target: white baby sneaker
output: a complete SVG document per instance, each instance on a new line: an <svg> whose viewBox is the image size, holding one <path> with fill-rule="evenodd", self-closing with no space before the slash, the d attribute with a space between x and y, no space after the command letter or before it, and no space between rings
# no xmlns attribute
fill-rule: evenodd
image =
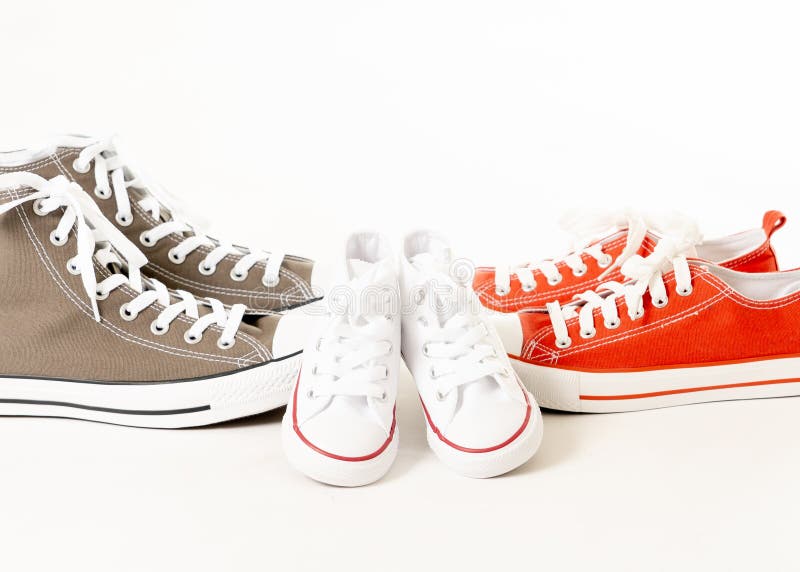
<svg viewBox="0 0 800 572"><path fill-rule="evenodd" d="M400 350L399 290L394 257L385 239L374 233L353 234L347 242L345 277L338 285L329 289L324 300L300 310L304 315L288 316L295 321L307 320L310 313L316 312L304 355L303 366L292 393L282 425L283 445L289 461L295 468L316 480L337 486L362 486L378 480L388 471L396 457L399 437L395 413Z"/></svg>
<svg viewBox="0 0 800 572"><path fill-rule="evenodd" d="M462 268L452 257L448 243L440 236L430 231L421 231L407 236L400 271L401 294L404 305L402 316L402 351L404 359L416 382L427 422L427 436L430 447L443 462L458 473L475 478L487 478L511 471L529 460L539 447L543 433L541 413L531 394L526 391L512 369L501 342L492 325L485 320L479 301L469 286L470 276L460 276Z"/></svg>

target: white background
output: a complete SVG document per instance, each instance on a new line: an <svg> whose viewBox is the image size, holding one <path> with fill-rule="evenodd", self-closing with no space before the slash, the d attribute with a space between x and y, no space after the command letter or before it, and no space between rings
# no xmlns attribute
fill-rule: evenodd
<svg viewBox="0 0 800 572"><path fill-rule="evenodd" d="M567 208L583 205L669 207L698 217L707 236L755 227L766 208L784 209L790 222L775 240L783 267L799 266L800 210L800 9L795 2L451 1L134 2L5 0L0 11L0 141L10 147L57 132L120 133L142 167L212 221L219 235L329 261L337 260L347 231L368 227L383 229L398 242L404 230L431 225L451 236L458 253L484 263L495 259L528 260L562 253L568 240L557 231L556 217ZM289 470L278 444L280 412L212 428L171 432L131 429L68 420L0 419L0 567L5 570L346 570L796 569L797 516L800 509L800 399L711 404L639 413L597 416L545 414L545 442L534 461L513 475L485 482L458 478L436 462L426 446L420 407L406 374L400 403L401 451L395 467L382 482L361 490L340 490L314 484Z"/></svg>

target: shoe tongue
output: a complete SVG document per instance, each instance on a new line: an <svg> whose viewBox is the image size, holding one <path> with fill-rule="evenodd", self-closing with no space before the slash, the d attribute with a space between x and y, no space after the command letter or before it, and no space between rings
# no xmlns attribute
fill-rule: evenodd
<svg viewBox="0 0 800 572"><path fill-rule="evenodd" d="M424 252L413 256L409 258L409 263L417 270L426 274L438 273L447 275L449 272L449 257L428 252Z"/></svg>
<svg viewBox="0 0 800 572"><path fill-rule="evenodd" d="M376 263L375 263L353 258L354 259L348 259L347 264L347 268L350 279L365 277L369 273L375 269Z"/></svg>

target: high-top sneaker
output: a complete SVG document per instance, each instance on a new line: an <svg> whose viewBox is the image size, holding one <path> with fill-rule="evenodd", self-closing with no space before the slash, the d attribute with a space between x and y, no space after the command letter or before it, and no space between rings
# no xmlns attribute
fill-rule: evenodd
<svg viewBox="0 0 800 572"><path fill-rule="evenodd" d="M512 267L501 265L495 268L478 267L474 280L474 288L484 306L494 311L506 313L541 307L550 302L567 303L574 295L597 288L602 282L623 279L619 269L625 261L634 255L646 256L651 253L660 236L682 231L690 221L678 215L656 218L629 211L598 213L575 211L563 219L561 224L574 238L573 250L563 257ZM714 262L725 267L744 272L771 272L779 269L770 240L773 233L785 224L786 218L779 211L769 211L764 215L762 227L718 239L706 240L696 245L696 257Z"/></svg>
<svg viewBox="0 0 800 572"><path fill-rule="evenodd" d="M399 293L394 258L385 238L373 233L354 234L347 242L345 279L329 290L327 299L302 309L304 315L290 315L285 319L302 321L310 315L318 314L304 353L304 364L293 391L282 426L284 448L291 464L309 477L325 483L342 486L360 486L376 481L388 471L396 456L399 437L395 412L400 353Z"/></svg>
<svg viewBox="0 0 800 572"><path fill-rule="evenodd" d="M469 273L462 276L462 267L452 260L449 247L443 238L430 232L418 232L407 237L401 264L401 287L403 303L403 356L416 382L426 416L428 443L439 458L452 469L466 476L484 478L503 474L528 461L538 449L542 436L542 418L535 400L524 388L511 367L494 327L485 320L483 310L468 284Z"/></svg>
<svg viewBox="0 0 800 572"><path fill-rule="evenodd" d="M141 271L148 259L110 223L78 185L61 176L48 180L28 172L0 175L0 309L0 415L50 416L67 417L146 427L181 427L202 425L259 413L283 405L300 364L300 348L285 347L278 314L260 317L251 325L243 324L244 306L236 304L228 311L217 299L199 300L185 291L171 291L159 282L142 276Z"/></svg>
<svg viewBox="0 0 800 572"><path fill-rule="evenodd" d="M0 172L29 171L47 178L62 175L79 184L95 201L105 216L147 255L148 263L144 272L171 288L186 290L198 296L217 298L227 306L239 303L247 307L246 314L260 315L303 305L319 297L312 291L311 280L313 261L275 251L270 252L236 246L230 242L209 237L196 225L183 217L177 204L158 188L148 184L124 161L112 139L98 139L76 136L64 136L38 148L0 153Z"/></svg>

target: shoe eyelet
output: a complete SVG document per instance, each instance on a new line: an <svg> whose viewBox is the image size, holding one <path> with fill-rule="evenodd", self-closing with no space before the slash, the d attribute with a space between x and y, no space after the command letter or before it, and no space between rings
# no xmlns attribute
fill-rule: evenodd
<svg viewBox="0 0 800 572"><path fill-rule="evenodd" d="M236 341L236 339L234 338L230 340L223 340L221 337L217 342L218 349L219 348L223 350L227 350L231 348L235 345Z"/></svg>
<svg viewBox="0 0 800 572"><path fill-rule="evenodd" d="M158 320L154 320L151 324L150 328L152 333L159 336L166 334L169 330L169 325L161 326L158 322Z"/></svg>
<svg viewBox="0 0 800 572"><path fill-rule="evenodd" d="M665 298L657 298L652 300L653 305L657 308L661 308L665 307L668 303L668 298L664 297Z"/></svg>
<svg viewBox="0 0 800 572"><path fill-rule="evenodd" d="M111 198L112 194L111 190L107 188L96 186L94 190L94 194L99 198L105 200Z"/></svg>
<svg viewBox="0 0 800 572"><path fill-rule="evenodd" d="M559 274L558 274L556 278L548 278L547 281L549 285L554 286L560 284L563 279L563 275Z"/></svg>
<svg viewBox="0 0 800 572"><path fill-rule="evenodd" d="M44 211L42 207L43 199L38 199L34 201L33 206L33 211L36 215L41 216L46 216L48 213Z"/></svg>
<svg viewBox="0 0 800 572"><path fill-rule="evenodd" d="M428 344L428 342L425 342L422 347L422 352L425 357L431 357L430 354Z"/></svg>
<svg viewBox="0 0 800 572"><path fill-rule="evenodd" d="M575 277L579 277L583 276L587 273L588 269L588 267L584 264L583 266L572 270L573 274Z"/></svg>
<svg viewBox="0 0 800 572"><path fill-rule="evenodd" d="M193 345L199 343L203 338L202 334L198 335L191 333L191 330L187 330L184 335L184 339L188 344Z"/></svg>
<svg viewBox="0 0 800 572"><path fill-rule="evenodd" d="M173 247L168 253L168 257L173 263L178 264L182 264L186 260L186 256L178 253Z"/></svg>
<svg viewBox="0 0 800 572"><path fill-rule="evenodd" d="M97 288L95 294L95 299L99 301L107 299L109 296L109 292L107 292L99 288Z"/></svg>
<svg viewBox="0 0 800 572"><path fill-rule="evenodd" d="M230 275L231 279L235 281L240 282L245 281L248 276L248 272L239 272L235 267L231 270Z"/></svg>
<svg viewBox="0 0 800 572"><path fill-rule="evenodd" d="M216 265L206 265L205 261L201 261L198 267L198 271L205 276L209 276L215 273L217 268Z"/></svg>
<svg viewBox="0 0 800 572"><path fill-rule="evenodd" d="M525 283L521 284L522 291L528 293L534 291L536 288L536 284L535 282L533 283Z"/></svg>
<svg viewBox="0 0 800 572"><path fill-rule="evenodd" d="M501 287L497 287L495 290L496 295L502 297L508 295L510 292L510 288Z"/></svg>
<svg viewBox="0 0 800 572"><path fill-rule="evenodd" d="M439 390L436 390L435 395L437 400L439 401L443 401L446 399L446 395L442 394Z"/></svg>
<svg viewBox="0 0 800 572"><path fill-rule="evenodd" d="M439 375L437 375L437 373L434 367L432 366L429 371L429 375L431 379L438 379Z"/></svg>
<svg viewBox="0 0 800 572"><path fill-rule="evenodd" d="M131 225L133 221L133 216L129 213L127 214L118 212L115 216L116 222L121 226L126 227Z"/></svg>
<svg viewBox="0 0 800 572"><path fill-rule="evenodd" d="M610 321L604 321L604 326L608 329L614 329L618 328L621 324L621 322L618 318L614 320Z"/></svg>
<svg viewBox="0 0 800 572"><path fill-rule="evenodd" d="M386 402L388 397L388 393L385 391L384 390L380 397L374 398L378 401L384 403Z"/></svg>
<svg viewBox="0 0 800 572"><path fill-rule="evenodd" d="M62 246L66 244L68 240L68 236L63 237L58 235L56 229L50 233L50 240L53 245L58 246Z"/></svg>
<svg viewBox="0 0 800 572"><path fill-rule="evenodd" d="M310 399L316 399L317 397L313 389L308 389L306 393L306 396Z"/></svg>
<svg viewBox="0 0 800 572"><path fill-rule="evenodd" d="M133 321L138 317L138 313L135 313L129 310L128 303L121 305L119 312L121 317L126 321Z"/></svg>
<svg viewBox="0 0 800 572"><path fill-rule="evenodd" d="M688 287L679 289L678 288L677 293L681 296L685 297L690 295L693 291L693 287L694 286L690 285Z"/></svg>
<svg viewBox="0 0 800 572"><path fill-rule="evenodd" d="M644 313L644 308L642 307L640 307L635 314L634 319L639 319L643 317Z"/></svg>
<svg viewBox="0 0 800 572"><path fill-rule="evenodd" d="M72 164L73 170L81 174L85 174L89 172L91 167L91 162L87 162L85 166L81 165L79 159L75 159Z"/></svg>
<svg viewBox="0 0 800 572"><path fill-rule="evenodd" d="M273 277L269 277L265 275L262 279L262 283L265 287L272 288L277 287L280 282L280 276Z"/></svg>
<svg viewBox="0 0 800 572"><path fill-rule="evenodd" d="M151 247L155 245L155 242L151 236L148 231L145 231L140 234L139 240L142 245L147 247Z"/></svg>
<svg viewBox="0 0 800 572"><path fill-rule="evenodd" d="M69 259L66 267L69 273L73 275L80 275L81 271L80 272L80 268L77 263L74 259Z"/></svg>
<svg viewBox="0 0 800 572"><path fill-rule="evenodd" d="M597 331L594 327L593 329L589 330L581 330L580 335L582 338L587 339L593 338L596 335Z"/></svg>
<svg viewBox="0 0 800 572"><path fill-rule="evenodd" d="M601 268L606 268L610 266L612 264L613 260L611 256L607 254L604 254L597 262L598 266Z"/></svg>
<svg viewBox="0 0 800 572"><path fill-rule="evenodd" d="M569 348L572 344L572 339L568 337L562 339L560 338L556 339L556 346L561 349Z"/></svg>

